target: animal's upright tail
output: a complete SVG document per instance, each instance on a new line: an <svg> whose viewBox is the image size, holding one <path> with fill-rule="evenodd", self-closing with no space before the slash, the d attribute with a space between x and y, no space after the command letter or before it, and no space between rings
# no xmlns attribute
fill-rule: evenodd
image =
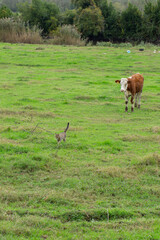
<svg viewBox="0 0 160 240"><path fill-rule="evenodd" d="M67 126L64 132L68 132L67 131L69 127L69 121L67 125Z"/></svg>

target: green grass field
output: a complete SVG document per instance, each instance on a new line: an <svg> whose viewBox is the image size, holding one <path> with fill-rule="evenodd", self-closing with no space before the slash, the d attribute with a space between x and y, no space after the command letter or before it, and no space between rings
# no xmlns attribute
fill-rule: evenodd
<svg viewBox="0 0 160 240"><path fill-rule="evenodd" d="M33 239L98 240L160 240L160 112L160 53L153 54L154 47L146 47L144 52L138 51L138 47L130 48L131 54L127 54L127 48L99 47L75 47L14 44L6 44L0 43L0 187L0 240L8 240ZM131 114L129 105L129 112L125 114L124 94L120 92L120 85L114 83L116 79L129 76L138 72L142 73L145 80L143 89L141 109L137 109ZM67 141L60 144L59 149L54 135L65 130L68 121L71 124L67 134Z"/></svg>

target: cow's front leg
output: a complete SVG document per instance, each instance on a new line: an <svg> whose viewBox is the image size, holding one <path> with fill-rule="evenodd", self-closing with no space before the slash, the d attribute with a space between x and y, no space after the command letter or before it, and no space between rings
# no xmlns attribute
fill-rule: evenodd
<svg viewBox="0 0 160 240"><path fill-rule="evenodd" d="M131 98L131 112L135 111L134 110L134 95L132 95Z"/></svg>
<svg viewBox="0 0 160 240"><path fill-rule="evenodd" d="M125 108L125 112L129 111L128 110L128 94L125 94L125 106L126 104Z"/></svg>

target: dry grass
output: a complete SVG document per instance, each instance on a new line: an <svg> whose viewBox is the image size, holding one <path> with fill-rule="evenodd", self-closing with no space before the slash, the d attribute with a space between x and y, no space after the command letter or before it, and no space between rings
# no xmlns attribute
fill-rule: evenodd
<svg viewBox="0 0 160 240"><path fill-rule="evenodd" d="M31 29L30 28L25 26L24 23L19 20L17 21L12 20L14 19L9 18L7 19L0 19L0 40L1 42L18 43L24 43L35 44L42 43L42 39L40 34L40 30L39 29L35 27Z"/></svg>
<svg viewBox="0 0 160 240"><path fill-rule="evenodd" d="M159 126L155 126L151 128L151 131L154 133L160 133L160 127Z"/></svg>
<svg viewBox="0 0 160 240"><path fill-rule="evenodd" d="M58 30L53 34L54 38L55 39L51 40L50 41L51 44L60 45L70 45L81 46L85 46L86 42L86 41L81 38L81 35L74 26L68 25L63 25L62 27L58 28Z"/></svg>
<svg viewBox="0 0 160 240"><path fill-rule="evenodd" d="M141 162L140 160L139 165L152 166L160 166L160 155L155 153L151 154L150 154L141 159Z"/></svg>
<svg viewBox="0 0 160 240"><path fill-rule="evenodd" d="M122 168L115 166L107 166L109 167L98 168L98 170L96 172L101 176L105 178L111 177L114 178L120 178L129 179L136 178L136 174L137 174L135 170L136 169Z"/></svg>
<svg viewBox="0 0 160 240"><path fill-rule="evenodd" d="M19 145L19 144L16 140L4 138L0 137L0 140L1 144L6 144Z"/></svg>
<svg viewBox="0 0 160 240"><path fill-rule="evenodd" d="M152 142L150 141L155 142L160 142L160 136L151 136L153 137L147 136L133 135L129 135L125 136L121 139L125 142L143 142L141 141L146 142Z"/></svg>
<svg viewBox="0 0 160 240"><path fill-rule="evenodd" d="M55 114L51 112L39 112L33 111L31 108L31 111L14 111L6 109L2 109L0 110L0 114L1 118L3 116L7 117L6 116L10 117L15 116L32 117L30 118L37 116L37 117L41 117L44 118L42 117L50 118L48 117L54 118L55 116ZM28 110L28 107L27 108Z"/></svg>

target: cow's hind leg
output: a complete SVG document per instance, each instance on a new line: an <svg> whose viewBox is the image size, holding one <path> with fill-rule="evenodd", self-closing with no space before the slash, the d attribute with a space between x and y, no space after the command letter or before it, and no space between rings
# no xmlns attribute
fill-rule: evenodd
<svg viewBox="0 0 160 240"><path fill-rule="evenodd" d="M140 110L141 100L141 96L142 92L139 92L138 95L138 107Z"/></svg>
<svg viewBox="0 0 160 240"><path fill-rule="evenodd" d="M133 106L137 107L137 104L138 92L135 96L135 105Z"/></svg>
<svg viewBox="0 0 160 240"><path fill-rule="evenodd" d="M134 95L132 95L131 98L131 112L135 111L134 110Z"/></svg>

